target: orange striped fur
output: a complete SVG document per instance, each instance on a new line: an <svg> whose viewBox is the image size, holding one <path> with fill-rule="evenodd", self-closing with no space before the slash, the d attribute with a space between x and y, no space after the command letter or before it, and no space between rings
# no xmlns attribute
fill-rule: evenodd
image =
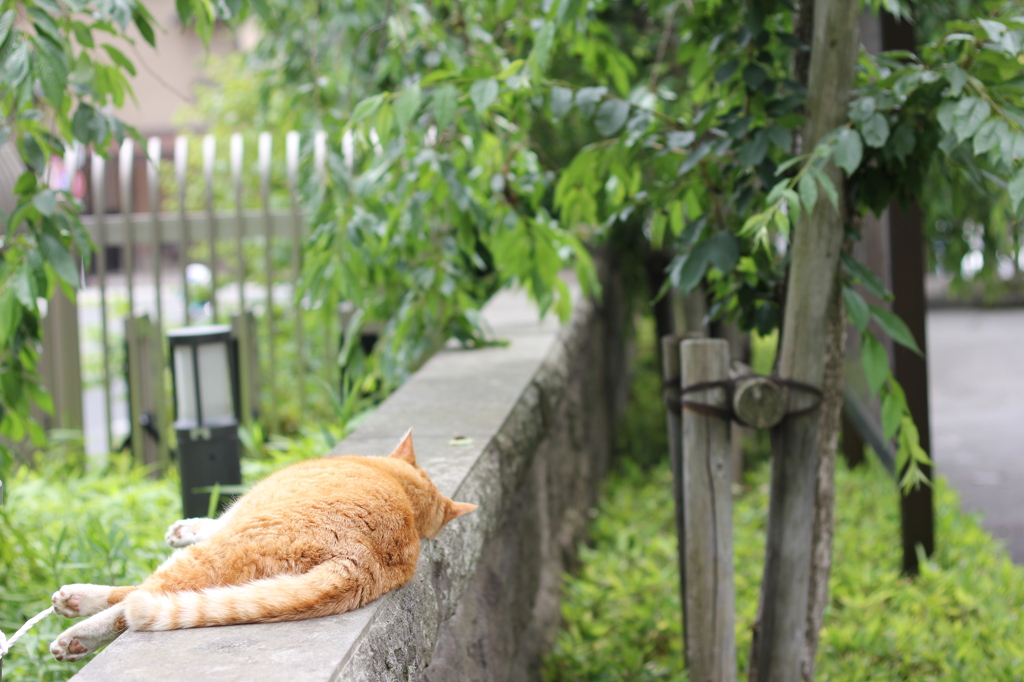
<svg viewBox="0 0 1024 682"><path fill-rule="evenodd" d="M388 458L346 456L305 461L280 470L252 488L218 520L216 530L207 538L178 551L138 587L66 586L53 595L56 611L70 617L93 615L65 632L50 647L59 660L78 660L119 634L118 629L163 630L234 624L296 620L336 614L359 608L410 580L415 570L422 537L433 538L447 522L474 509L476 505L454 502L442 496L423 470L416 465L410 431Z"/></svg>

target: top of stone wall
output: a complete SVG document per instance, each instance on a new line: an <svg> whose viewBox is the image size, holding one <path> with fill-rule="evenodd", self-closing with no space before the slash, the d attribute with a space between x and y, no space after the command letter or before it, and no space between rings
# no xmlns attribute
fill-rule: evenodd
<svg viewBox="0 0 1024 682"><path fill-rule="evenodd" d="M242 625L159 632L127 632L105 649L72 679L76 682L137 682L171 679L226 682L309 682L338 680L381 679L380 668L394 672L384 677L404 679L427 666L440 623L450 616L477 563L482 542L494 529L507 474L507 450L530 448L534 440L527 432L540 429L536 386L558 363L567 336L582 332L578 322L592 314L592 305L581 301L575 288L577 303L573 321L563 329L552 315L539 322L536 308L522 292L500 292L482 311L495 337L509 344L472 350L447 347L436 354L330 454L388 454L407 428L412 427L417 460L446 496L480 505L478 510L449 524L435 540L425 540L414 580L363 608L341 615L287 623ZM371 676L359 660L372 658L378 671Z"/></svg>

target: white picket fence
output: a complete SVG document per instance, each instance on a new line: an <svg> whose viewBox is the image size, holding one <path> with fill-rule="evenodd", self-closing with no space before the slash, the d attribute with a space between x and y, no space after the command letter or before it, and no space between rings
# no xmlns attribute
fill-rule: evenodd
<svg viewBox="0 0 1024 682"><path fill-rule="evenodd" d="M226 322L254 311L260 325L267 370L260 375L272 396L285 379L290 390L296 391L301 415L309 355L330 360L337 352L339 329L329 321L310 339L295 301L295 285L300 276L302 240L306 230L300 195L300 133L293 131L284 135L285 168L272 167L273 136L265 132L258 136L254 163L247 163L244 137L236 133L227 141L230 178L216 173L218 140L209 134L201 142L202 177L189 177L189 139L180 135L173 140L174 190L177 194L178 211L162 211L161 170L163 140L149 137L144 154L137 152L133 139L126 139L109 161L98 155L70 149L64 160L68 184L80 170L88 178L86 190L94 211L82 219L96 246L93 272L85 275L75 305L58 295L48 305L42 374L57 403L50 427L83 430L88 453L103 453L119 447L143 412L140 393L157 389L136 385L139 379L114 362L124 338L132 348L138 331L127 321L145 317L145 335L161 340L148 346L162 361L165 333L169 329L196 323ZM323 175L327 146L325 133L312 134L312 181ZM279 327L292 326L295 362L283 367L278 361ZM288 208L271 208L272 177L282 172L288 188ZM291 252L287 275L275 281L272 253L285 247ZM253 174L259 179L259 207L243 205L243 185ZM188 189L199 181L205 198L203 211L186 211ZM187 256L191 245L205 244L209 253L204 263L198 265ZM202 301L193 300L197 274L206 275L208 293ZM275 404L259 405L264 424L276 425ZM216 192L231 189L232 206L216 205ZM120 248L121 268L109 262L111 246ZM224 263L224 244L233 244L234 265ZM132 211L142 197L148 197L148 213ZM115 190L119 198L116 212L106 211ZM253 248L262 249L262 263L252 263ZM168 429L166 415L159 415L157 429ZM261 269L261 278L245 276Z"/></svg>

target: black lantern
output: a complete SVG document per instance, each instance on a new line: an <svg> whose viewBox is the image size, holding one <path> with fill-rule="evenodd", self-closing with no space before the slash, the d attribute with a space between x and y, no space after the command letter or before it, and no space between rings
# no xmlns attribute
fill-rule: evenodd
<svg viewBox="0 0 1024 682"><path fill-rule="evenodd" d="M182 328L168 332L171 356L179 469L185 518L209 515L211 493L223 486L234 492L241 483L238 425L239 381L236 343L229 325L208 325ZM223 497L218 505L222 509L230 499Z"/></svg>

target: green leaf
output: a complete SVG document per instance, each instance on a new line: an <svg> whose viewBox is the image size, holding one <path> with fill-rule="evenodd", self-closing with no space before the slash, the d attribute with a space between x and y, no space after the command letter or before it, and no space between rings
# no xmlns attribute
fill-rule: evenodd
<svg viewBox="0 0 1024 682"><path fill-rule="evenodd" d="M756 90L767 80L767 75L764 69L756 64L750 64L743 68L743 79L747 86L751 90Z"/></svg>
<svg viewBox="0 0 1024 682"><path fill-rule="evenodd" d="M75 138L85 144L91 143L94 130L93 125L93 120L96 114L95 110L86 103L80 103L76 111L72 120L72 132Z"/></svg>
<svg viewBox="0 0 1024 682"><path fill-rule="evenodd" d="M600 134L605 137L610 137L618 132L624 125L628 117L630 110L630 106L628 102L620 99L610 99L605 101L599 106L595 120L595 127Z"/></svg>
<svg viewBox="0 0 1024 682"><path fill-rule="evenodd" d="M1008 190L1013 208L1014 213L1019 212L1019 207L1024 196L1024 168L1018 170L1008 184Z"/></svg>
<svg viewBox="0 0 1024 682"><path fill-rule="evenodd" d="M890 135L890 130L888 122L883 114L879 113L875 113L866 121L861 131L864 141L869 147L880 148L884 146Z"/></svg>
<svg viewBox="0 0 1024 682"><path fill-rule="evenodd" d="M849 128L843 128L837 137L835 149L833 155L836 164L846 172L847 176L851 176L860 165L863 157L863 147L860 134L856 130Z"/></svg>
<svg viewBox="0 0 1024 682"><path fill-rule="evenodd" d="M813 174L820 187L825 193L833 207L838 213L839 205L838 194L834 184L829 176L815 166L809 166L809 172Z"/></svg>
<svg viewBox="0 0 1024 682"><path fill-rule="evenodd" d="M505 80L519 73L526 60L521 59L517 59L508 64L496 77L499 80Z"/></svg>
<svg viewBox="0 0 1024 682"><path fill-rule="evenodd" d="M387 93L380 93L366 98L359 102L355 107L350 118L350 123L356 123L369 117L376 113L377 109L383 101Z"/></svg>
<svg viewBox="0 0 1024 682"><path fill-rule="evenodd" d="M19 176L13 188L14 193L18 195L27 195L35 190L37 183L37 179L36 174L30 171L26 171Z"/></svg>
<svg viewBox="0 0 1024 682"><path fill-rule="evenodd" d="M788 152L792 146L792 132L778 125L774 125L767 129L767 134L772 144L782 150Z"/></svg>
<svg viewBox="0 0 1024 682"><path fill-rule="evenodd" d="M858 99L851 103L850 108L850 119L859 125L863 125L876 111L876 102L875 97L867 96Z"/></svg>
<svg viewBox="0 0 1024 682"><path fill-rule="evenodd" d="M759 165L764 159L769 149L770 143L769 137L764 129L756 131L753 137L744 144L740 149L738 159L742 165L750 167Z"/></svg>
<svg viewBox="0 0 1024 682"><path fill-rule="evenodd" d="M941 104L937 110L937 119L943 131L947 133L952 132L954 116L957 106L957 102L946 101Z"/></svg>
<svg viewBox="0 0 1024 682"><path fill-rule="evenodd" d="M959 143L972 137L989 117L991 108L988 102L976 97L965 97L958 102L953 116L953 129Z"/></svg>
<svg viewBox="0 0 1024 682"><path fill-rule="evenodd" d="M855 281L860 283L873 295L880 299L887 300L889 296L884 284L873 271L866 266L855 259L843 250L840 255L841 262L849 274Z"/></svg>
<svg viewBox="0 0 1024 682"><path fill-rule="evenodd" d="M404 131L407 129L410 122L420 107L422 94L419 86L415 85L403 91L396 97L392 107L395 115L395 120L400 130Z"/></svg>
<svg viewBox="0 0 1024 682"><path fill-rule="evenodd" d="M442 130L446 128L452 123L457 106L458 92L454 85L448 84L437 87L434 91L431 100L431 110L439 129Z"/></svg>
<svg viewBox="0 0 1024 682"><path fill-rule="evenodd" d="M63 103L68 77L68 65L66 56L61 48L50 41L45 37L37 37L35 43L38 49L36 50L39 81L44 93L49 101L59 110L63 107Z"/></svg>
<svg viewBox="0 0 1024 682"><path fill-rule="evenodd" d="M8 10L0 14L0 47L4 44L8 37L15 18L15 10Z"/></svg>
<svg viewBox="0 0 1024 682"><path fill-rule="evenodd" d="M15 270L9 284L15 296L22 306L31 310L35 309L35 297L31 280L31 274L28 266L22 266Z"/></svg>
<svg viewBox="0 0 1024 682"><path fill-rule="evenodd" d="M538 77L547 70L550 59L550 51L554 40L555 30L555 25L551 22L545 21L535 37L534 43L529 58L533 70Z"/></svg>
<svg viewBox="0 0 1024 682"><path fill-rule="evenodd" d="M374 128L383 143L389 139L395 118L392 106L386 100L383 101L378 109L374 122Z"/></svg>
<svg viewBox="0 0 1024 682"><path fill-rule="evenodd" d="M56 206L57 196L53 190L45 189L33 197L32 204L45 216L51 216Z"/></svg>
<svg viewBox="0 0 1024 682"><path fill-rule="evenodd" d="M818 190L817 183L813 175L809 173L805 173L798 183L798 189L801 201L806 211L809 213L813 210L818 198Z"/></svg>
<svg viewBox="0 0 1024 682"><path fill-rule="evenodd" d="M133 14L133 18L136 26L146 42L151 46L155 47L155 35L150 21L152 17L143 5L137 4ZM252 5L258 10L260 5L263 4L262 0L253 0ZM261 15L265 15L265 11Z"/></svg>
<svg viewBox="0 0 1024 682"><path fill-rule="evenodd" d="M671 202L668 206L669 222L671 231L675 236L679 236L682 232L685 226L683 203L679 200Z"/></svg>
<svg viewBox="0 0 1024 682"><path fill-rule="evenodd" d="M844 285L842 291L843 296L847 311L852 322L857 330L862 333L866 331L870 318L870 312L869 307L865 300L857 291L850 287Z"/></svg>
<svg viewBox="0 0 1024 682"><path fill-rule="evenodd" d="M120 50L108 44L101 45L111 58L113 62L132 75L135 76L136 72L134 65Z"/></svg>
<svg viewBox="0 0 1024 682"><path fill-rule="evenodd" d="M739 258L739 243L735 236L726 232L719 232L694 247L684 260L677 260L670 277L674 284L685 293L689 293L701 282L709 265L713 265L725 273L732 272Z"/></svg>
<svg viewBox="0 0 1024 682"><path fill-rule="evenodd" d="M889 376L890 371L888 354L884 345L869 332L862 334L861 353L861 361L871 394L877 395Z"/></svg>
<svg viewBox="0 0 1024 682"><path fill-rule="evenodd" d="M872 316L893 341L913 351L919 355L923 355L909 329L902 319L890 310L877 306L870 306Z"/></svg>
<svg viewBox="0 0 1024 682"><path fill-rule="evenodd" d="M978 155L983 154L1000 145L1000 143L1004 135L1009 132L1009 126L1003 119L992 118L984 123L978 131L973 140L974 155Z"/></svg>
<svg viewBox="0 0 1024 682"><path fill-rule="evenodd" d="M1002 137L1000 144L1000 153L1005 164L1012 167L1015 160L1024 158L1024 134L1017 132L1009 132Z"/></svg>
<svg viewBox="0 0 1024 682"><path fill-rule="evenodd" d="M914 149L916 141L912 126L908 122L904 122L897 125L893 132L889 142L888 151L893 154L896 158L902 162Z"/></svg>
<svg viewBox="0 0 1024 682"><path fill-rule="evenodd" d="M28 74L30 69L30 54L26 42L20 42L7 57L0 72L0 82L8 86L13 89L19 85L25 78Z"/></svg>
<svg viewBox="0 0 1024 682"><path fill-rule="evenodd" d="M591 116L595 110L597 103L603 99L608 90L603 86L581 88L576 92L575 103L583 115L587 117Z"/></svg>
<svg viewBox="0 0 1024 682"><path fill-rule="evenodd" d="M3 291L0 295L0 344L7 345L16 331L21 320L22 310L12 290L8 288Z"/></svg>
<svg viewBox="0 0 1024 682"><path fill-rule="evenodd" d="M477 113L482 115L494 101L497 97L499 92L499 83L494 79L487 79L474 82L469 91L470 98Z"/></svg>
<svg viewBox="0 0 1024 682"><path fill-rule="evenodd" d="M27 13L38 33L45 34L59 43L62 39L61 32L51 16L39 7L29 7Z"/></svg>
<svg viewBox="0 0 1024 682"><path fill-rule="evenodd" d="M74 259L69 252L57 238L48 233L43 233L39 239L40 251L43 257L51 266L59 277L74 288L79 286L79 271Z"/></svg>
<svg viewBox="0 0 1024 682"><path fill-rule="evenodd" d="M904 407L897 396L891 392L886 392L881 401L881 419L884 439L887 441L891 440L895 435L901 424L904 413Z"/></svg>
<svg viewBox="0 0 1024 682"><path fill-rule="evenodd" d="M725 82L735 74L739 65L736 60L729 60L717 68L714 74L714 81L719 84Z"/></svg>
<svg viewBox="0 0 1024 682"><path fill-rule="evenodd" d="M946 74L946 78L949 83L950 89L948 94L952 97L959 97L968 78L967 72L962 68L956 64L951 64L947 67Z"/></svg>
<svg viewBox="0 0 1024 682"><path fill-rule="evenodd" d="M571 109L573 102L573 91L568 88L557 86L551 87L549 105L553 117L556 121L560 119Z"/></svg>
<svg viewBox="0 0 1024 682"><path fill-rule="evenodd" d="M668 221L666 215L660 211L655 213L651 222L650 231L650 244L655 249L661 249Z"/></svg>

